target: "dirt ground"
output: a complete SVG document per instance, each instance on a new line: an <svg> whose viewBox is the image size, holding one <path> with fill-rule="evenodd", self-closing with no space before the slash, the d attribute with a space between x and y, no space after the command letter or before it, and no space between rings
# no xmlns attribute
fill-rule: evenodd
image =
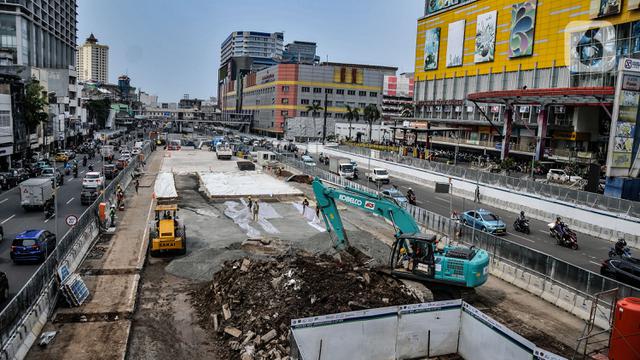
<svg viewBox="0 0 640 360"><path fill-rule="evenodd" d="M240 358L237 354L230 357L228 341L222 341L210 329L211 322L201 322L193 303L206 301L201 290L198 297L189 296L210 285L215 273L221 269L226 261L240 260L251 255L240 243L247 237L232 221L224 216L222 204L212 204L198 194L197 185L192 178L178 176L176 183L183 202L182 215L188 225L189 250L185 257L174 259L150 259L142 274L138 305L133 321L127 358L168 360L183 359L221 359ZM584 322L538 298L497 279L491 279L479 289L473 305L531 341L546 349L570 358L577 339L582 331ZM392 228L379 219L351 209L341 212L353 245L359 248L378 263L384 263L388 254L388 243L392 236ZM286 219L281 221L273 220L274 226L283 228L287 223L304 234L293 247L312 249L315 255L332 250L328 234L315 232L309 228ZM280 234L288 240L297 233L294 229ZM278 211L288 211L288 205L279 204ZM310 191L307 185L298 185L305 191ZM437 301L447 297L435 296ZM257 261L264 258L258 257L250 260ZM211 299L212 305L217 300Z"/></svg>

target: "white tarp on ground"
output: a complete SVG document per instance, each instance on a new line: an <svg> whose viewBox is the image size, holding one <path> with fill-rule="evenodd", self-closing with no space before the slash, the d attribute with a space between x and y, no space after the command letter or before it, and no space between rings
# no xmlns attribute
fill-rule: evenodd
<svg viewBox="0 0 640 360"><path fill-rule="evenodd" d="M157 175L154 187L154 191L156 198L177 198L178 196L175 184L173 173L167 172L162 172Z"/></svg>
<svg viewBox="0 0 640 360"><path fill-rule="evenodd" d="M200 172L208 172L212 171L219 172L241 172L238 168L235 160L222 161L217 159L214 152L203 150L189 150L185 149L178 151L168 151L164 157L161 172L172 172L178 175L183 175L194 174Z"/></svg>
<svg viewBox="0 0 640 360"><path fill-rule="evenodd" d="M259 211L257 221L253 221L253 215L248 206L248 201L242 198L241 203L233 201L228 201L224 203L226 207L224 214L231 219L242 229L246 232L248 237L254 239L262 237L261 232L249 224L251 223L258 224L266 232L272 235L281 233L273 224L268 221L268 219L282 218L271 205L259 201Z"/></svg>
<svg viewBox="0 0 640 360"><path fill-rule="evenodd" d="M239 172L227 173L223 172L209 173L199 173L202 184L206 189L207 194L210 196L257 196L298 195L302 195L301 191L296 189L284 182L276 179L268 175L253 171Z"/></svg>
<svg viewBox="0 0 640 360"><path fill-rule="evenodd" d="M306 219L308 224L320 232L325 232L326 229L320 218L316 214L314 209L307 206L303 215L303 208L302 204L298 203L294 203L293 205L300 214Z"/></svg>

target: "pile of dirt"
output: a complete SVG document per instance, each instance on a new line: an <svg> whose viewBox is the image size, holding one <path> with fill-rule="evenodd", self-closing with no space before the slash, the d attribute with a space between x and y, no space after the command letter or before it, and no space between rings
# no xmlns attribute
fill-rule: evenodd
<svg viewBox="0 0 640 360"><path fill-rule="evenodd" d="M223 269L214 275L213 281L192 293L192 300L202 326L213 334L224 345L223 358L260 359L286 359L289 354L289 327L292 319L386 306L416 303L418 299L403 284L381 272L363 266L353 258L345 261L346 256L342 256L342 263L329 256L311 256L307 254L299 254L262 261L253 261L246 259L225 263Z"/></svg>

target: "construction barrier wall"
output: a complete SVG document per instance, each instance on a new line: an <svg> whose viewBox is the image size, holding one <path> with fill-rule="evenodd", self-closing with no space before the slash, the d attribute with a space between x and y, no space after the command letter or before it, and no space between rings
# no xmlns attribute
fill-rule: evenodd
<svg viewBox="0 0 640 360"><path fill-rule="evenodd" d="M468 360L519 359L525 360L536 359L542 352L548 360L564 358L539 348L531 342L523 338L478 310L460 300L447 301L410 305L398 306L292 320L291 325L291 350L293 359L304 360L318 360L322 359L341 360L412 359L433 357L457 354Z"/></svg>

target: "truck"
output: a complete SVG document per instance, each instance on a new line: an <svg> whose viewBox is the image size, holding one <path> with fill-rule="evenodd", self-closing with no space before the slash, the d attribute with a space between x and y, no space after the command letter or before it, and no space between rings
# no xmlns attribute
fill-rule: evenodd
<svg viewBox="0 0 640 360"><path fill-rule="evenodd" d="M150 229L149 236L149 241L150 255L156 257L166 252L178 253L176 255L182 255L186 254L187 248L186 228L183 220L178 218L178 196L173 175L172 173L158 173L154 187L154 193L156 197L156 206L154 210L155 216L153 224Z"/></svg>
<svg viewBox="0 0 640 360"><path fill-rule="evenodd" d="M100 153L103 158L107 160L113 160L114 154L114 146L112 145L103 145L100 150Z"/></svg>
<svg viewBox="0 0 640 360"><path fill-rule="evenodd" d="M231 160L233 153L232 149L226 144L218 144L216 147L216 155L219 160Z"/></svg>
<svg viewBox="0 0 640 360"><path fill-rule="evenodd" d="M354 179L354 169L350 159L346 158L329 158L329 171L342 177L349 179Z"/></svg>
<svg viewBox="0 0 640 360"><path fill-rule="evenodd" d="M48 178L32 178L20 183L21 206L26 210L37 209L43 209L53 203L54 195L52 181Z"/></svg>
<svg viewBox="0 0 640 360"><path fill-rule="evenodd" d="M426 283L449 285L465 290L473 289L485 283L488 279L489 255L485 250L459 245L446 245L434 236L423 233L411 214L400 204L393 199L349 187L342 187L335 184L328 185L318 178L311 183L318 207L330 236L337 239L335 246L338 250L349 249L349 244L347 234L336 202L381 216L393 225L395 235L388 266L392 275L396 277Z"/></svg>
<svg viewBox="0 0 640 360"><path fill-rule="evenodd" d="M367 176L369 182L388 184L390 183L389 173L386 169L378 168L374 168Z"/></svg>
<svg viewBox="0 0 640 360"><path fill-rule="evenodd" d="M258 151L255 158L256 158L259 165L262 166L267 166L277 162L277 160L276 156L273 152L267 151Z"/></svg>

